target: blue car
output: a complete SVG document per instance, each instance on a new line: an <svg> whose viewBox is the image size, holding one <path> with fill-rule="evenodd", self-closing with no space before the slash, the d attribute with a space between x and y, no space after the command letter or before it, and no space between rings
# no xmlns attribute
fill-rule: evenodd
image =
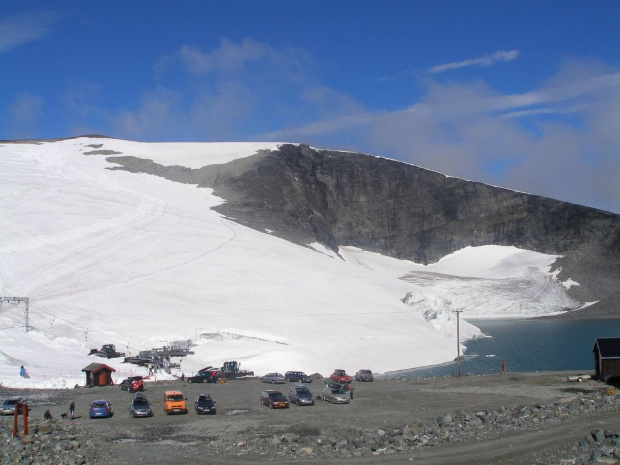
<svg viewBox="0 0 620 465"><path fill-rule="evenodd" d="M89 419L98 418L108 418L112 416L112 412L111 405L105 400L96 400L91 403L89 411Z"/></svg>
<svg viewBox="0 0 620 465"><path fill-rule="evenodd" d="M196 398L194 405L195 405L195 410L197 414L216 414L216 410L215 403L209 395L204 393L200 393Z"/></svg>

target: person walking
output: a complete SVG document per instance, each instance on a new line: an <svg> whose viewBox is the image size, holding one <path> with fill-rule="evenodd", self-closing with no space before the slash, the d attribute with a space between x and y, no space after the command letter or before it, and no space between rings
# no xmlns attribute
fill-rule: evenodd
<svg viewBox="0 0 620 465"><path fill-rule="evenodd" d="M74 401L71 401L69 408L69 412L71 417L71 419L75 419L75 405Z"/></svg>

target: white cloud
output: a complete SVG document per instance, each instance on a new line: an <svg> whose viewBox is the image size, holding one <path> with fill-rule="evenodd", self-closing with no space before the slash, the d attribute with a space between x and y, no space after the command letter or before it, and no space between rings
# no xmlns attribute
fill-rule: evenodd
<svg viewBox="0 0 620 465"><path fill-rule="evenodd" d="M25 43L41 39L50 33L52 26L62 17L58 13L40 10L0 18L0 53L12 50Z"/></svg>
<svg viewBox="0 0 620 465"><path fill-rule="evenodd" d="M174 140L178 137L183 137L182 128L187 126L187 119L180 110L179 104L181 97L176 93L168 89L159 88L143 94L139 108L133 111L127 110L110 117L110 123L113 128L115 137L146 140Z"/></svg>
<svg viewBox="0 0 620 465"><path fill-rule="evenodd" d="M569 62L564 65L554 77L539 87L520 94L502 94L481 81L445 84L429 81L426 92L420 101L406 108L391 112L370 112L362 108L275 132L277 139L304 142L318 147L345 148L401 160L451 175L620 213L620 130L620 72L611 68ZM336 146L326 145L352 132L356 138Z"/></svg>
<svg viewBox="0 0 620 465"><path fill-rule="evenodd" d="M501 50L481 57L468 59L456 62L447 63L435 66L428 71L432 74L441 73L446 71L473 66L478 66L487 67L499 62L506 62L514 60L518 57L520 52L517 50L513 50L507 51Z"/></svg>
<svg viewBox="0 0 620 465"><path fill-rule="evenodd" d="M206 50L183 45L176 53L161 58L156 64L155 69L164 81L167 73L174 75L178 87L167 89L180 97L168 107L169 111L160 115L170 117L169 128L180 128L179 121L183 122L183 129L191 139L206 140L251 140L256 133L266 133L277 127L299 125L308 120L321 120L335 114L344 114L359 111L359 105L344 94L321 85L314 79L315 65L312 59L302 50L290 48L275 48L270 45L247 38L238 42L222 39L216 47ZM123 134L137 134L148 127L137 122L149 120L150 115L144 114L145 106L139 109L114 116L116 128L123 128ZM155 140L165 140L160 136ZM181 137L178 133L175 140Z"/></svg>
<svg viewBox="0 0 620 465"><path fill-rule="evenodd" d="M23 92L18 94L14 101L7 107L7 126L9 137L13 139L20 139L37 137L37 123L42 114L44 99L38 95L26 92Z"/></svg>
<svg viewBox="0 0 620 465"><path fill-rule="evenodd" d="M233 74L241 72L248 66L255 64L269 63L281 69L286 68L290 70L296 70L309 65L312 61L305 52L299 49L285 49L277 50L265 43L259 42L249 38L245 38L238 43L223 37L217 47L210 50L204 51L196 47L184 45L174 54L161 57L156 64L156 71L161 72L168 70L172 64L179 64L189 75L198 76L205 76L218 73L223 74Z"/></svg>
<svg viewBox="0 0 620 465"><path fill-rule="evenodd" d="M257 61L274 54L270 47L247 38L238 44L226 39L221 40L220 47L209 52L203 52L195 47L183 46L177 55L178 58L184 66L190 73L197 74L203 74L215 71L225 71L230 72L238 70L247 62Z"/></svg>

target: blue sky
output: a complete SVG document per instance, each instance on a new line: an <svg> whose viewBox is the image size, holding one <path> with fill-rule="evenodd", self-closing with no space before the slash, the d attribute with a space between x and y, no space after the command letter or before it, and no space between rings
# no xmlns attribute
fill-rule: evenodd
<svg viewBox="0 0 620 465"><path fill-rule="evenodd" d="M24 1L0 5L0 139L53 138L95 133L138 141L295 141L321 148L345 149L389 157L452 175L620 213L620 2L614 0L588 1L320 1L227 1L142 2Z"/></svg>

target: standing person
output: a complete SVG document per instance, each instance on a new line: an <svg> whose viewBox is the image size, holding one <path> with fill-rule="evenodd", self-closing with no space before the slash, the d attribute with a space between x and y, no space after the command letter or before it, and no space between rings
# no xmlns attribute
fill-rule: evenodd
<svg viewBox="0 0 620 465"><path fill-rule="evenodd" d="M353 387L349 384L344 384L343 387L343 389L349 392L350 396L350 400L353 400L353 397L354 387Z"/></svg>
<svg viewBox="0 0 620 465"><path fill-rule="evenodd" d="M21 365L20 372L20 376L25 378L26 376L26 371L23 365Z"/></svg>
<svg viewBox="0 0 620 465"><path fill-rule="evenodd" d="M185 376L183 372L181 376L182 385L185 386Z"/></svg>
<svg viewBox="0 0 620 465"><path fill-rule="evenodd" d="M74 401L71 401L69 408L69 412L70 412L71 419L75 419L75 405Z"/></svg>

